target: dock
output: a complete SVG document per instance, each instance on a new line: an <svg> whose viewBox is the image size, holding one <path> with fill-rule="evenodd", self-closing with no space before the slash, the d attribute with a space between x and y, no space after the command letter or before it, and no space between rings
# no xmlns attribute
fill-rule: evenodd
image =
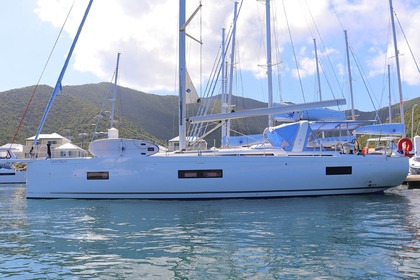
<svg viewBox="0 0 420 280"><path fill-rule="evenodd" d="M407 185L409 189L414 189L419 188L420 190L420 175L408 175L406 179L403 184Z"/></svg>

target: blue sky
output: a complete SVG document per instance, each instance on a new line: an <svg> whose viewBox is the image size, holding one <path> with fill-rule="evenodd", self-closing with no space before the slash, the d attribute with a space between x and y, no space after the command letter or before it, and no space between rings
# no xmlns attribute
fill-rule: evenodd
<svg viewBox="0 0 420 280"><path fill-rule="evenodd" d="M387 64L391 66L391 103L398 103L399 99L390 29L389 0L360 0L356 1L336 0L286 0L271 2L273 19L272 30L274 77L274 101L308 102L317 100L319 95L315 67L313 38L316 38L321 68L321 87L323 100L345 97L350 109L349 86L343 29L347 30L352 53L351 64L355 105L356 109L367 111L388 105ZM102 0L95 1L63 81L63 85L74 85L111 81L115 65L117 52L121 52L119 85L155 94L177 94L177 35L178 1L170 0L142 1ZM2 44L0 55L0 92L36 84L73 0L8 0L2 1L0 33ZM254 0L245 0L238 22L237 45L235 65L236 73L234 94L267 102L265 68L260 65L265 65L265 8L263 4ZM233 0L202 0L202 47L190 40L188 44L189 53L188 60L189 72L197 88L206 81L221 42L221 28L229 28L232 20ZM40 83L54 86L88 1L77 0ZM420 61L420 38L417 33L420 22L420 5L418 1L394 0L395 9L416 60ZM397 26L403 83L404 101L420 96L420 75L399 27ZM200 38L199 20L193 20L187 32ZM197 7L199 1L188 1L188 15Z"/></svg>

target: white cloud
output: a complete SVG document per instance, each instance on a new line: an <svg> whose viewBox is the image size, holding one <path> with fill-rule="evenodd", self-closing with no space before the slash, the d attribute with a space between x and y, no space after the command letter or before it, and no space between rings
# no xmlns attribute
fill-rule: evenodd
<svg viewBox="0 0 420 280"><path fill-rule="evenodd" d="M109 81L113 71L117 52L122 52L120 84L146 91L173 91L176 87L178 11L178 1L172 0L139 1L119 0L103 0L94 2L74 55L74 68L78 71L92 73L105 81ZM303 78L315 75L312 38L317 37L319 57L331 56L331 65L343 65L345 61L345 46L342 28L347 29L352 48L371 76L383 75L383 61L389 37L389 8L387 3L382 0L371 1L367 0L354 1L342 0L294 1L284 0L289 26L286 25L282 1L272 1L272 16L278 21L272 24L273 64L284 62L283 68L287 69L294 65L288 26L293 39L295 49L304 51L299 56ZM233 1L212 0L203 2L202 14L203 54L201 61L198 55L200 51L199 44L189 40L188 48L193 51L187 59L193 81L199 82L200 62L202 62L203 77L207 77L221 42L221 27L229 29L232 20ZM258 64L265 64L265 6L259 1L245 0L238 22L237 42L241 70L252 71L258 77L266 75ZM417 29L420 24L420 7L407 0L396 3L396 10L414 52L420 60L420 39ZM40 19L60 29L72 1L58 0L38 0L36 12ZM407 48L401 44L401 51L405 57L402 61L403 77L407 83L420 85L419 74L408 57L410 54ZM76 5L65 30L70 36L74 35L88 1L76 1ZM198 38L200 33L199 20L195 19L187 32ZM198 5L198 1L188 1L187 18ZM344 67L335 70L341 75ZM375 49L374 53L367 53L370 48Z"/></svg>

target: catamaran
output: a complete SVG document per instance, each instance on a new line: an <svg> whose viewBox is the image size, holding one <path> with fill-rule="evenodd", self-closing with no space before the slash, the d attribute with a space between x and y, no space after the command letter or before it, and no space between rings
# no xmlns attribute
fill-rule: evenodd
<svg viewBox="0 0 420 280"><path fill-rule="evenodd" d="M390 156L359 155L355 153L343 153L339 151L324 151L322 147L315 149L308 146L315 136L307 121L268 127L264 130L265 143L246 147L203 150L187 150L188 140L185 129L189 123L231 119L262 115L270 115L305 109L334 106L346 103L343 99L293 105L287 108L274 107L196 117L186 118L186 82L187 78L185 53L186 27L189 22L186 18L185 0L180 0L179 46L179 150L172 152L160 151L157 145L147 141L119 138L118 133L113 127L109 132L109 138L96 140L91 143L89 149L93 156L92 158L34 160L28 163L26 194L27 198L121 199L210 199L233 198L261 198L376 193L400 185L408 174L408 158L396 155ZM43 117L45 119L56 93L60 89L62 74L60 76ZM78 35L91 5L91 0L79 29ZM77 34L63 69L64 69L77 39ZM43 128L41 123L38 132Z"/></svg>

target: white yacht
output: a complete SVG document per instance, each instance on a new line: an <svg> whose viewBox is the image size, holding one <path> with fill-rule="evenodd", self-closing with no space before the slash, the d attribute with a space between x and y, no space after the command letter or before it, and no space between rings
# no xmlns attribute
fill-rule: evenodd
<svg viewBox="0 0 420 280"><path fill-rule="evenodd" d="M376 193L400 185L408 174L408 158L401 156L379 156L348 154L337 151L325 151L321 148L317 149L310 149L307 144L314 136L307 121L299 122L265 129L264 136L268 145L261 144L250 147L231 149L187 151L186 127L188 122L205 121L206 118L186 118L186 90L185 31L187 23L185 13L185 0L180 0L180 23L179 100L180 104L179 117L179 150L174 152L161 152L156 144L145 141L119 138L115 131L110 134L112 138L93 141L89 148L94 157L90 158L34 160L28 164L26 192L27 198L125 199L210 199L233 198L256 198ZM308 104L295 105L277 112L286 112L290 110L312 108L342 104L342 99ZM208 116L207 120L224 120L244 116L239 112ZM264 114L264 109L250 111L246 116ZM275 114L279 108L265 108L265 114ZM48 108L50 107L55 94L53 93ZM60 77L56 89L61 84Z"/></svg>

